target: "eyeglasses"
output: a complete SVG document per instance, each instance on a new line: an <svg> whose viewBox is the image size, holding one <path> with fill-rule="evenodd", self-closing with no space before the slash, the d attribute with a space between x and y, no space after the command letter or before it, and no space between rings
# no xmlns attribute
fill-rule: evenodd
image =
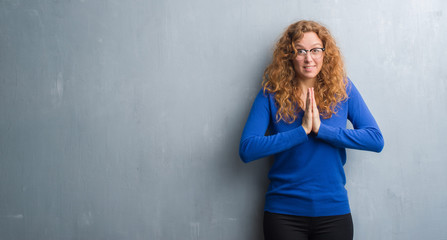
<svg viewBox="0 0 447 240"><path fill-rule="evenodd" d="M309 50L303 49L298 49L297 52L297 59L302 60L306 57L308 52L310 52L311 57L314 59L318 59L322 56L324 51L325 51L325 48L314 48Z"/></svg>

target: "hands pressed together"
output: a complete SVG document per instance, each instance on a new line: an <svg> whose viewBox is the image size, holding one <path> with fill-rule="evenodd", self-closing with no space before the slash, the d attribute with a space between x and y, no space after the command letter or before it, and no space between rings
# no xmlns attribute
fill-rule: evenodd
<svg viewBox="0 0 447 240"><path fill-rule="evenodd" d="M321 122L318 109L316 103L314 93L314 88L308 88L308 90L306 96L305 111L302 122L302 126L307 134L309 134L313 131L317 135L319 130Z"/></svg>

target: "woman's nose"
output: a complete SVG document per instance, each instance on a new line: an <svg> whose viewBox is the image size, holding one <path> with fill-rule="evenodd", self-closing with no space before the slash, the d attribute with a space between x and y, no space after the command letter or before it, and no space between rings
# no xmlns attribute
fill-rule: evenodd
<svg viewBox="0 0 447 240"><path fill-rule="evenodd" d="M304 61L307 62L311 62L313 60L310 53L307 53L305 56Z"/></svg>

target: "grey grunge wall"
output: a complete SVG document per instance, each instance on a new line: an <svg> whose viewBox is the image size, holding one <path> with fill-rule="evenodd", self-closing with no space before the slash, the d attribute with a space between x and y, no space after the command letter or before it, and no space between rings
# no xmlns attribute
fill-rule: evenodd
<svg viewBox="0 0 447 240"><path fill-rule="evenodd" d="M447 147L445 137L447 133L447 66L445 43L447 39L447 2L438 0L414 1L336 1L250 1L169 0L165 1L67 0L0 0L0 239L193 239L262 239L262 212L268 180L267 172L273 158L265 158L245 165L238 157L239 139L251 105L260 86L264 69L270 61L274 43L289 24L302 19L321 21L330 29L343 53L348 74L363 96L383 132L386 146L381 154L349 150L346 166L347 184L355 227L355 239L365 240L408 239L447 239Z"/></svg>

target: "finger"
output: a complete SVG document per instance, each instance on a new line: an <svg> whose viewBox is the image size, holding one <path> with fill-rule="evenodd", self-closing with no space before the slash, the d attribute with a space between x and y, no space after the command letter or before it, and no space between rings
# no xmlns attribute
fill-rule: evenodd
<svg viewBox="0 0 447 240"><path fill-rule="evenodd" d="M305 109L306 107L305 111L308 111L306 110L310 109L311 98L310 93L310 89L308 89L306 95L306 100Z"/></svg>
<svg viewBox="0 0 447 240"><path fill-rule="evenodd" d="M312 94L313 104L313 108L316 108L316 104L314 92L314 88L312 88Z"/></svg>
<svg viewBox="0 0 447 240"><path fill-rule="evenodd" d="M313 89L311 88L309 88L310 90L311 106L309 107L313 110L311 111L313 114L314 109L313 108L314 102L313 93Z"/></svg>
<svg viewBox="0 0 447 240"><path fill-rule="evenodd" d="M315 113L316 111L317 115L319 115L319 111L316 103L316 100L315 100L314 101L314 108L313 106ZM315 94L314 97L314 100L315 99Z"/></svg>
<svg viewBox="0 0 447 240"><path fill-rule="evenodd" d="M310 89L310 106L309 106L311 110L310 112L312 113L312 117L313 115L313 108L314 100L312 96L313 92L312 94L312 90L310 87L309 91Z"/></svg>

